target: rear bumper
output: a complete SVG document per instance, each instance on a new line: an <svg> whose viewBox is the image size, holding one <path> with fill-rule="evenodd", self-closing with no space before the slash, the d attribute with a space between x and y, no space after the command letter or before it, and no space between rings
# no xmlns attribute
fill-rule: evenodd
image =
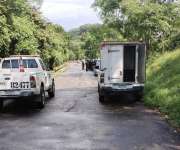
<svg viewBox="0 0 180 150"><path fill-rule="evenodd" d="M144 89L144 85L140 84L135 84L133 85L134 84L127 86L121 86L117 87L116 85L116 87L110 86L102 86L101 89L101 95L113 96L117 96L123 94L139 94L143 93Z"/></svg>
<svg viewBox="0 0 180 150"><path fill-rule="evenodd" d="M35 91L31 90L0 90L0 99L12 99L21 98L25 97L23 98L28 97L32 97L37 95L39 94Z"/></svg>

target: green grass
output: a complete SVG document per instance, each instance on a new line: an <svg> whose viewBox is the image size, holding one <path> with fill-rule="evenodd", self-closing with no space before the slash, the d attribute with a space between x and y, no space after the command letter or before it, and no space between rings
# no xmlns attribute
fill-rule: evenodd
<svg viewBox="0 0 180 150"><path fill-rule="evenodd" d="M145 88L145 103L149 106L158 108L162 113L168 116L168 118L175 126L180 127L180 49L177 49L177 50L163 54L159 57L153 61L152 60L150 64L148 64L147 71L147 80Z"/></svg>

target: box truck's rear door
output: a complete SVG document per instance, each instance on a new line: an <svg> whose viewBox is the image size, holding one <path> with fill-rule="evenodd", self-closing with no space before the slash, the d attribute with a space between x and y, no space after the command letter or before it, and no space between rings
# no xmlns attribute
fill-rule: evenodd
<svg viewBox="0 0 180 150"><path fill-rule="evenodd" d="M108 75L109 82L116 83L123 82L123 46L119 45L115 46L110 46L110 47L108 51L108 58L109 64L108 62L109 67L108 65L109 71L108 70L109 77Z"/></svg>

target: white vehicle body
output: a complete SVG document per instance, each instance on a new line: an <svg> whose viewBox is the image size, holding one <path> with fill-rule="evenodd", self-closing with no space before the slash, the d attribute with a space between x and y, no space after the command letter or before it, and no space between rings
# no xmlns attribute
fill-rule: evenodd
<svg viewBox="0 0 180 150"><path fill-rule="evenodd" d="M146 48L144 44L140 43L132 43L110 42L103 42L101 48L101 63L99 77L98 79L99 85L100 98L105 95L108 94L117 94L120 92L127 91L135 91L135 93L137 89L142 90L144 86L145 78L145 66Z"/></svg>
<svg viewBox="0 0 180 150"><path fill-rule="evenodd" d="M0 65L0 98L1 104L4 99L11 99L25 97L35 96L39 96L41 93L41 87L43 87L43 91L49 91L53 89L52 85L54 84L54 80L50 72L48 71L43 62L38 56L10 56L12 57L4 58L2 59Z"/></svg>

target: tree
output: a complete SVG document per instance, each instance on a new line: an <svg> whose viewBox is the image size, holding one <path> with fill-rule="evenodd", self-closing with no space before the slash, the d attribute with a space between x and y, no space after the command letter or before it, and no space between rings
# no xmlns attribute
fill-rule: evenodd
<svg viewBox="0 0 180 150"><path fill-rule="evenodd" d="M174 27L177 21L180 17L179 5L174 3L162 3L155 1L150 1L152 0L147 1L131 0L115 0L111 1L105 0L95 0L94 7L98 10L100 10L100 14L105 23L115 28L120 31L123 36L130 41L143 41L146 43L149 53L155 51L159 51L163 52L164 50L169 48L170 42L171 37L175 29Z"/></svg>
<svg viewBox="0 0 180 150"><path fill-rule="evenodd" d="M55 25L44 20L41 15L38 9L34 9L27 1L23 0L5 0L0 2L0 57L5 57L10 55L21 54L39 54L45 61L52 70L56 66L57 66L70 59L73 52L69 50L69 46L70 40L68 35L60 25ZM35 1L40 5L43 1Z"/></svg>
<svg viewBox="0 0 180 150"><path fill-rule="evenodd" d="M78 38L78 41L82 41L78 43L82 44L81 45L81 49L83 49L79 51L84 54L80 56L86 55L85 56L85 57L90 59L94 59L99 57L99 50L100 44L102 41L115 40L125 40L121 37L123 36L116 30L107 26L99 24L89 24L81 26L77 29L75 29L71 31L70 32L71 37L72 41L77 41Z"/></svg>

